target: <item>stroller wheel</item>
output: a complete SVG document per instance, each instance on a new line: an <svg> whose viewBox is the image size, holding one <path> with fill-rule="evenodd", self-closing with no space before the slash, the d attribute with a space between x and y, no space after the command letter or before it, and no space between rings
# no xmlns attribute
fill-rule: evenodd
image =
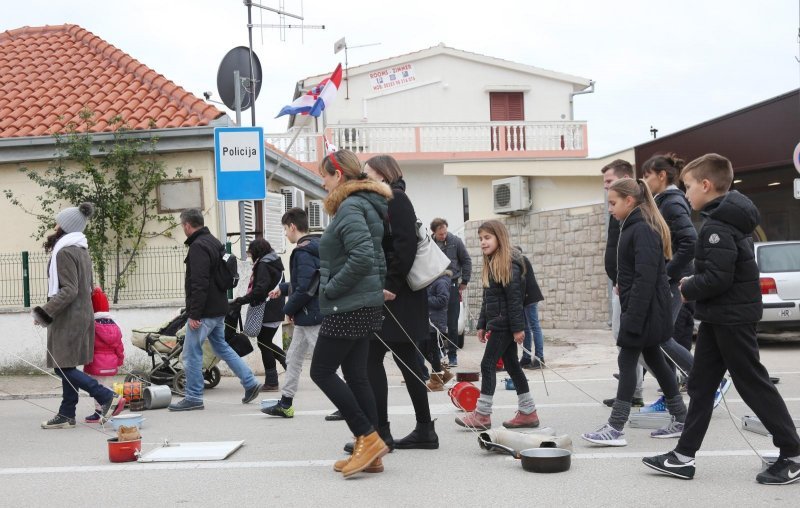
<svg viewBox="0 0 800 508"><path fill-rule="evenodd" d="M149 384L150 380L148 372L140 369L135 369L125 375L124 381L125 383L139 381L145 384Z"/></svg>
<svg viewBox="0 0 800 508"><path fill-rule="evenodd" d="M218 367L214 366L209 369L205 370L203 374L204 378L204 388L209 389L216 387L219 383L221 379L221 373Z"/></svg>
<svg viewBox="0 0 800 508"><path fill-rule="evenodd" d="M182 396L185 394L186 376L185 371L181 370L174 376L172 384L172 391L177 395Z"/></svg>

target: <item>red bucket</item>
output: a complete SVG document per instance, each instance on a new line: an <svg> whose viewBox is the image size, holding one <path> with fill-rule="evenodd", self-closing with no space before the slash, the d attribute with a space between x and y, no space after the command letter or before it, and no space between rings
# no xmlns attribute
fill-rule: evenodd
<svg viewBox="0 0 800 508"><path fill-rule="evenodd" d="M448 390L448 394L456 407L468 411L472 411L476 409L478 399L480 395L480 391L476 386L469 382L464 381L457 383Z"/></svg>
<svg viewBox="0 0 800 508"><path fill-rule="evenodd" d="M129 462L137 460L137 452L140 452L141 448L141 439L133 441L118 441L118 438L108 439L108 446L109 460L112 462Z"/></svg>

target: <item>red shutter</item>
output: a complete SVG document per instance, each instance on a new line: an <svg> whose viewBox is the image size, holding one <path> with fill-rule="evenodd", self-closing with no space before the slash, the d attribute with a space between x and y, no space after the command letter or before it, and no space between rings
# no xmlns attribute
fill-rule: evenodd
<svg viewBox="0 0 800 508"><path fill-rule="evenodd" d="M490 121L501 121L505 122L514 121L524 121L524 98L522 92L490 92ZM517 151L526 149L524 128L520 127L511 127L509 130L504 128L505 142L501 143L502 138L494 127L491 131L491 142L492 150L512 150Z"/></svg>
<svg viewBox="0 0 800 508"><path fill-rule="evenodd" d="M524 100L522 92L490 92L490 121L524 121Z"/></svg>

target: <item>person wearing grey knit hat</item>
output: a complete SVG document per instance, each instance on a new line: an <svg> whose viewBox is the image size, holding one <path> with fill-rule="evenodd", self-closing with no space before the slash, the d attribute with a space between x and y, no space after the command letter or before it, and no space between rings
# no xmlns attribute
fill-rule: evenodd
<svg viewBox="0 0 800 508"><path fill-rule="evenodd" d="M98 421L104 421L123 410L126 400L102 385L78 368L91 362L94 355L94 338L95 326L92 302L92 263L87 239L83 232L94 209L92 203L83 203L76 207L66 208L56 216L57 229L45 241L45 251L51 253L48 268L48 298L46 303L32 309L34 324L47 327L47 366L54 369L56 375L62 379L62 399L57 414L40 425L44 429L67 429L75 427L76 408L79 402L79 389L88 392L100 407Z"/></svg>
<svg viewBox="0 0 800 508"><path fill-rule="evenodd" d="M94 209L93 203L85 202L76 207L70 207L63 210L56 215L56 224L66 233L83 232L88 222L88 219L93 215Z"/></svg>

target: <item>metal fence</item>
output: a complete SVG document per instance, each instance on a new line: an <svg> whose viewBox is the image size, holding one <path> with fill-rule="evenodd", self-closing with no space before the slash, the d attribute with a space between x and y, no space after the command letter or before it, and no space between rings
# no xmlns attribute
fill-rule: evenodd
<svg viewBox="0 0 800 508"><path fill-rule="evenodd" d="M172 247L152 247L141 250L137 255L135 269L128 275L126 285L119 291L119 301L165 300L182 298L184 294L184 260L187 250L183 245ZM26 292L30 305L38 305L46 301L47 293L47 274L49 255L43 252L0 253L0 306L23 306L26 302ZM114 279L116 272L115 260L109 256L106 260L106 293L112 298L114 291ZM26 290L25 276L26 256L27 260L28 289ZM95 282L100 281L94 273Z"/></svg>

